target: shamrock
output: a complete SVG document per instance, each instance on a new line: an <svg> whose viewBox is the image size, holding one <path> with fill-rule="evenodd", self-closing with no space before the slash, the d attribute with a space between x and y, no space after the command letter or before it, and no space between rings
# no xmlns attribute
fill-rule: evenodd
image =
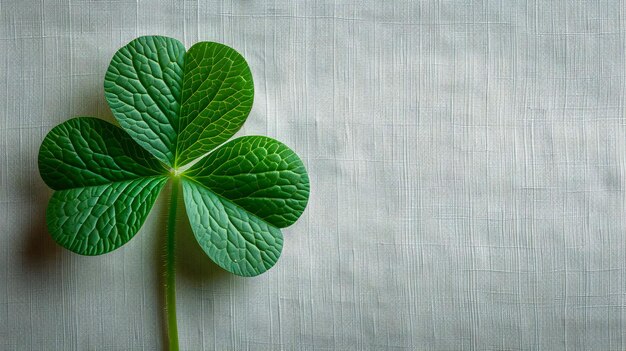
<svg viewBox="0 0 626 351"><path fill-rule="evenodd" d="M308 176L300 158L284 144L265 136L245 136L228 141L243 125L254 103L252 74L244 58L232 48L218 43L200 41L187 51L178 40L161 36L145 36L133 40L114 55L105 76L105 96L119 127L97 118L81 117L71 119L53 128L43 140L39 154L39 167L42 178L55 191L48 205L46 220L50 234L58 244L78 254L99 255L115 250L129 241L139 230L168 179L172 180L172 197L167 235L167 286L166 297L171 349L177 349L174 291L174 240L177 193L181 183L185 206L194 236L205 253L220 267L240 276L253 276L263 273L275 264L282 250L283 240L280 229L293 224L306 208L309 192Z"/></svg>

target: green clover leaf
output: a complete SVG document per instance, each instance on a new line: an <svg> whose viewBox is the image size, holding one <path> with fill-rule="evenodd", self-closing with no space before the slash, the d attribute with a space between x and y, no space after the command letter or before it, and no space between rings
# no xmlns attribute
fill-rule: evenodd
<svg viewBox="0 0 626 351"><path fill-rule="evenodd" d="M223 269L241 276L254 276L265 272L275 264L282 250L283 240L280 229L293 224L306 208L309 192L308 174L300 158L284 144L264 136L245 136L227 142L242 126L251 110L253 99L252 75L244 58L232 48L218 43L206 42L197 43L188 50L178 40L160 36L145 36L133 40L114 54L105 76L105 97L121 128L97 118L80 117L69 120L52 129L42 143L39 154L39 167L42 178L55 192L49 202L46 219L51 236L62 246L78 254L97 255L112 251L127 243L139 230L168 179L173 181L171 213L168 232L168 283L174 284L173 252L176 199L180 179L186 209L194 235L205 253ZM173 289L168 296L168 314L173 297ZM170 346L177 349L177 338Z"/></svg>

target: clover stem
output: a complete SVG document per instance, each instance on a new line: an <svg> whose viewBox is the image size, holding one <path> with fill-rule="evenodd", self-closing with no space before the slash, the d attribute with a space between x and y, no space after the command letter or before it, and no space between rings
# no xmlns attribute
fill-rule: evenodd
<svg viewBox="0 0 626 351"><path fill-rule="evenodd" d="M179 351L176 313L175 282L175 236L176 214L178 198L179 180L179 176L173 176L172 180L171 197L169 213L166 243L166 303L167 319L169 346L169 351Z"/></svg>

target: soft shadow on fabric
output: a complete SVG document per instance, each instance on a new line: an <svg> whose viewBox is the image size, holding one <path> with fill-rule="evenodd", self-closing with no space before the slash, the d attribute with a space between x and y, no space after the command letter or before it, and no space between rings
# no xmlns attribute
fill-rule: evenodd
<svg viewBox="0 0 626 351"><path fill-rule="evenodd" d="M48 266L61 252L62 248L52 239L47 229L45 215L47 204L52 192L38 175L32 177L24 177L19 180L19 187L21 192L28 194L32 210L29 216L29 224L24 226L26 229L22 236L24 238L23 247L23 264L31 268L40 268ZM25 165L33 164L25 161Z"/></svg>

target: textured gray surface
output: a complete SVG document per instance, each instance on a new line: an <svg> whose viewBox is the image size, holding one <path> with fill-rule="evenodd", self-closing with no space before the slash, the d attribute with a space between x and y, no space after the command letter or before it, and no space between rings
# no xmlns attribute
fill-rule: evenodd
<svg viewBox="0 0 626 351"><path fill-rule="evenodd" d="M285 248L277 266L261 277L246 279L226 274L210 263L193 240L186 221L181 222L178 291L179 327L184 350L626 350L626 306L625 183L626 164L625 69L626 8L619 1L351 1L347 2L313 1L301 5L290 1L156 1L0 0L0 350L154 350L163 345L159 275L166 198L162 198L137 237L117 252L95 258L80 257L56 247L46 232L43 215L50 193L38 175L36 157L40 142L51 127L73 116L88 115L112 119L103 94L103 77L113 52L134 37L146 34L163 34L181 39L187 47L200 40L220 41L237 49L248 59L257 85L252 114L241 133L274 136L297 150L310 171L312 189L310 205L299 222L285 231Z"/></svg>

